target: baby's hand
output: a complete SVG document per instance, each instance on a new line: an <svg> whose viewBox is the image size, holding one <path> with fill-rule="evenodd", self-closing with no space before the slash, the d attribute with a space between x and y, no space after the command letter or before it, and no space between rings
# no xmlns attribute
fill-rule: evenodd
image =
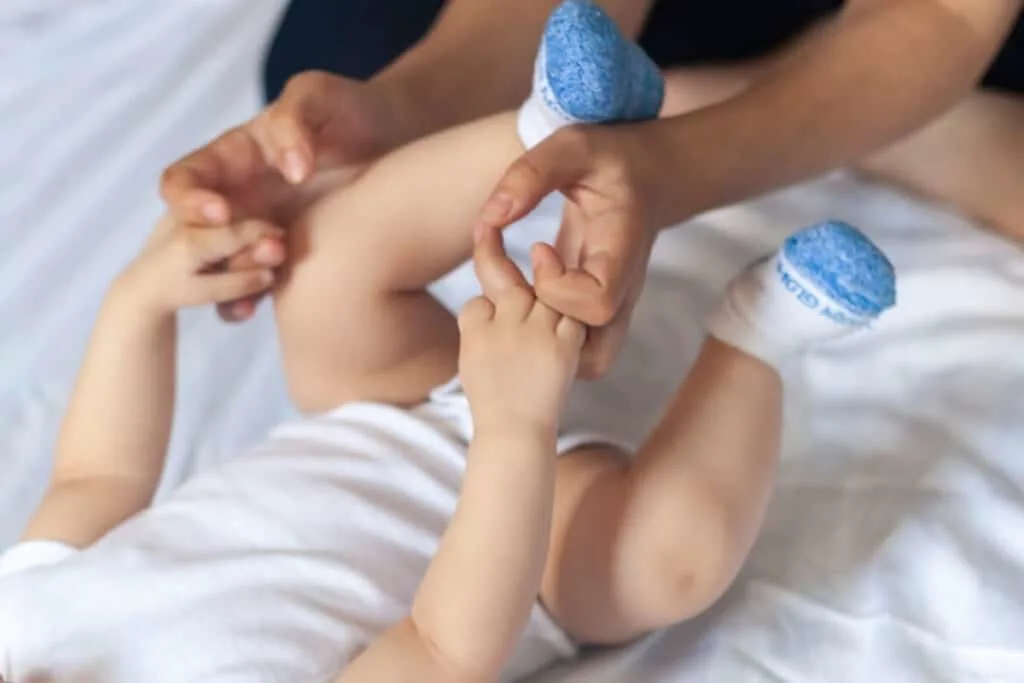
<svg viewBox="0 0 1024 683"><path fill-rule="evenodd" d="M141 253L122 275L117 284L140 306L159 314L174 312L178 309L235 300L266 291L274 282L274 269L282 263L285 257L281 230L263 221L247 221L234 225L211 227L182 224L170 218L163 218L159 223ZM253 267L241 270L227 270L221 267L225 260L249 248L253 255Z"/></svg>
<svg viewBox="0 0 1024 683"><path fill-rule="evenodd" d="M461 380L468 396L477 432L497 430L531 431L554 436L563 412L569 388L576 374L585 332L581 323L557 313L536 299L529 288L514 285L492 295L494 301L481 297L471 300L460 314L461 347L459 364Z"/></svg>

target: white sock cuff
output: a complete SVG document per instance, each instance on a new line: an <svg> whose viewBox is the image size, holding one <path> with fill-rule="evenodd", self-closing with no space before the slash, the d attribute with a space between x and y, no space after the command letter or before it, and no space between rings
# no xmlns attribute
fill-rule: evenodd
<svg viewBox="0 0 1024 683"><path fill-rule="evenodd" d="M708 318L708 330L712 336L778 369L790 359L818 343L844 336L865 326L868 321L839 307L824 293L792 267L782 252L768 259L750 266L730 282L720 303Z"/></svg>
<svg viewBox="0 0 1024 683"><path fill-rule="evenodd" d="M572 124L575 122L562 116L550 108L543 99L543 95L535 89L519 110L517 120L517 130L521 141L526 149L531 149L561 128Z"/></svg>
<svg viewBox="0 0 1024 683"><path fill-rule="evenodd" d="M774 342L769 334L759 329L734 307L734 302L727 296L711 313L707 319L708 334L719 341L761 361L779 371L792 354L794 350Z"/></svg>

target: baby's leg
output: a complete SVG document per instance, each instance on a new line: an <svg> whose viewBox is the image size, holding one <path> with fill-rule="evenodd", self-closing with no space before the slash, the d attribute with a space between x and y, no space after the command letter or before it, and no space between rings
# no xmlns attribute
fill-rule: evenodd
<svg viewBox="0 0 1024 683"><path fill-rule="evenodd" d="M549 609L573 635L584 642L617 643L694 616L714 602L735 578L760 528L772 487L780 440L782 384L776 368L805 347L861 328L894 303L893 270L882 254L853 228L840 224L826 224L794 235L775 258L758 264L736 278L710 324L711 336L659 426L637 453L632 464L604 449L584 449L568 455L559 463L552 545L542 595Z"/></svg>
<svg viewBox="0 0 1024 683"><path fill-rule="evenodd" d="M429 390L455 374L458 337L454 318L423 289L468 258L472 244L470 223L503 171L524 151L515 131L515 113L508 113L481 120L414 143L379 160L351 185L320 200L289 228L289 265L275 293L276 313L285 369L293 398L303 411L320 412L355 399L407 404L421 401Z"/></svg>
<svg viewBox="0 0 1024 683"><path fill-rule="evenodd" d="M534 92L520 112L497 115L414 143L379 160L347 188L324 198L290 227L290 266L276 292L277 318L286 372L294 400L304 411L322 411L348 401L369 400L405 404L421 401L430 389L455 374L458 333L452 316L424 291L424 287L468 258L472 244L472 220L504 171L524 150L523 141L532 146L564 124L653 118L660 108L663 90L657 69L635 45L626 42L610 18L590 1L567 0L552 13L537 60Z"/></svg>

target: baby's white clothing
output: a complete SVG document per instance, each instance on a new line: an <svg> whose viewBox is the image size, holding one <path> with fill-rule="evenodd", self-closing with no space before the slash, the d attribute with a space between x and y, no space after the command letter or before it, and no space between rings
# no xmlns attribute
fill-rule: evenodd
<svg viewBox="0 0 1024 683"><path fill-rule="evenodd" d="M358 402L275 429L264 445L193 478L167 500L126 522L89 548L62 561L21 571L0 579L0 671L7 681L86 680L108 683L297 683L329 682L381 632L407 614L415 592L457 503L472 426L467 400L456 380L434 391L429 401L411 410ZM575 653L574 645L538 604L505 675L515 679ZM558 452L606 439L567 428Z"/></svg>

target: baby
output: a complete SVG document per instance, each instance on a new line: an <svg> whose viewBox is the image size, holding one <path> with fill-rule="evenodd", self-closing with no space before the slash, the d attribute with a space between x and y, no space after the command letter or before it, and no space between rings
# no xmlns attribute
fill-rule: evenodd
<svg viewBox="0 0 1024 683"><path fill-rule="evenodd" d="M778 454L782 387L778 367L811 346L862 329L894 303L894 272L886 259L857 229L831 222L794 234L777 253L737 275L714 314L700 356L654 433L642 445L620 444L561 417L585 336L584 328L538 301L495 237L472 238L471 220L503 171L525 148L564 125L656 117L663 93L656 68L591 1L568 0L551 16L538 57L534 93L519 112L499 115L419 141L379 160L343 191L325 195L284 234L255 219L219 228L197 228L165 219L107 296L60 435L52 484L21 542L0 561L0 672L6 681L205 681L470 682L518 678L575 653L579 644L618 644L700 613L720 596L737 574L762 523ZM308 418L276 429L263 445L187 482L164 503L148 507L163 465L172 416L177 308L240 299L274 281L279 336L291 393ZM424 288L472 256L484 290L455 320ZM227 272L218 264L251 248L253 268ZM534 268L564 268L550 249L536 247Z"/></svg>

